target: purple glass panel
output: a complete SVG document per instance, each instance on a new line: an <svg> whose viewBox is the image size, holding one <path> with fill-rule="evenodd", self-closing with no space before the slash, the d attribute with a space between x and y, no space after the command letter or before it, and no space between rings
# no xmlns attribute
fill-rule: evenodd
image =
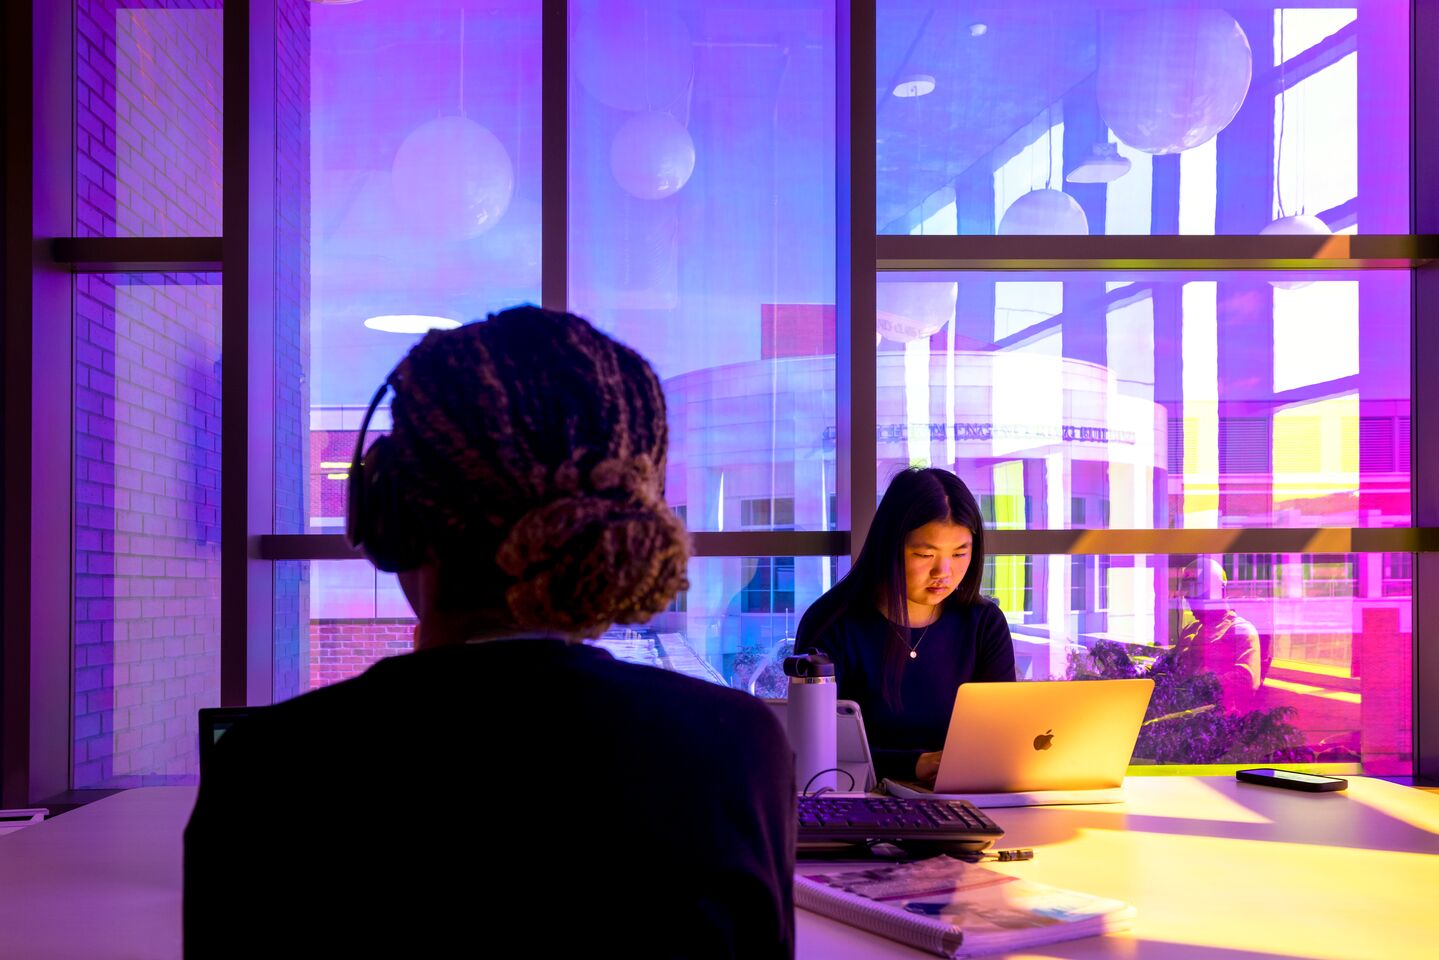
<svg viewBox="0 0 1439 960"><path fill-rule="evenodd" d="M312 239L310 103L311 99L311 11L315 8L305 0L280 0L275 4L276 140L275 173L276 214L275 233L277 269L275 277L274 348L275 391L273 408L274 468L273 531L277 534L302 534L308 530L308 490L309 440L311 259ZM279 702L307 689L308 564L280 563L274 564L272 700Z"/></svg>
<svg viewBox="0 0 1439 960"><path fill-rule="evenodd" d="M309 127L312 226L310 256L308 533L339 532L343 525L347 471L360 418L374 390L426 328L452 326L522 302L538 302L540 295L540 69L541 25L539 0L504 0L478 8L461 0L414 0L410 2L311 6Z"/></svg>
<svg viewBox="0 0 1439 960"><path fill-rule="evenodd" d="M778 664L791 648L799 614L848 570L848 558L814 557L763 557L755 558L694 558L689 565L690 588L647 624L614 627L596 641L621 659L663 667L713 682L750 689L762 696L785 696L785 683ZM310 561L309 627L310 631L309 685L312 689L353 676L381 658L412 650L415 619L394 576L377 572L370 564L352 561Z"/></svg>
<svg viewBox="0 0 1439 960"><path fill-rule="evenodd" d="M763 697L786 697L787 685L780 663L793 649L794 632L803 611L849 569L848 558L822 557L734 557L691 559L689 567L690 589L680 594L666 611L656 615L649 623L631 628L617 628L599 640L620 658L647 663L749 691Z"/></svg>
<svg viewBox="0 0 1439 960"><path fill-rule="evenodd" d="M192 781L195 774L196 710L219 703L220 430L221 285L218 275L91 275L75 279L75 503L73 780L76 788L131 786Z"/></svg>
<svg viewBox="0 0 1439 960"><path fill-rule="evenodd" d="M218 0L175 0L162 4L134 4L118 0L75 0L76 236L219 236L222 231L222 3Z"/></svg>
<svg viewBox="0 0 1439 960"><path fill-rule="evenodd" d="M835 384L834 4L829 0L727 3L578 0L571 3L570 168L570 279L572 308L649 357L665 381L672 441L666 492L694 530L824 529L833 523Z"/></svg>
<svg viewBox="0 0 1439 960"><path fill-rule="evenodd" d="M1200 0L1048 0L1005 7L973 2L937 5L909 0L879 0L877 22L877 232L889 234L1253 234L1263 232L1409 232L1409 15L1408 0L1355 0L1344 5L1285 6L1272 0L1240 0L1220 7Z"/></svg>
<svg viewBox="0 0 1439 960"><path fill-rule="evenodd" d="M989 521L1008 529L1284 527L1400 527L1410 525L1410 277L1405 271L1268 274L1257 272L1072 272L881 274L878 285L878 481L881 492L896 471L915 462L952 468L971 485Z"/></svg>
<svg viewBox="0 0 1439 960"><path fill-rule="evenodd" d="M1135 749L1135 764L1340 763L1369 774L1408 774L1412 763L1412 554L1269 555L1228 554L1220 556L999 556L988 559L983 591L997 599L1010 621L1020 678L1029 680L1151 676L1157 683L1148 718Z"/></svg>

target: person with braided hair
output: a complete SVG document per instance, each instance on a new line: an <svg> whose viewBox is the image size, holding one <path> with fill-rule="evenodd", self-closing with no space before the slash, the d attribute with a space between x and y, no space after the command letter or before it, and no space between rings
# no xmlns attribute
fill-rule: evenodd
<svg viewBox="0 0 1439 960"><path fill-rule="evenodd" d="M363 426L351 475L348 536L380 569L395 572L418 618L414 652L382 660L357 677L259 711L233 726L208 757L185 838L185 949L188 956L317 955L466 956L501 951L546 955L580 949L643 957L792 957L795 775L791 750L770 709L752 696L658 669L623 663L584 641L615 623L645 622L687 585L687 536L662 496L668 437L660 380L645 359L574 315L521 306L458 329L427 334L390 374L365 419L390 390L393 430L366 449Z"/></svg>

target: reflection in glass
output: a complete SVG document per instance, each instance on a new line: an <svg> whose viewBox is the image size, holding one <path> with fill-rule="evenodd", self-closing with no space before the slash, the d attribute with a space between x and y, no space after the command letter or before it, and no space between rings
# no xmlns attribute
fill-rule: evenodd
<svg viewBox="0 0 1439 960"><path fill-rule="evenodd" d="M918 297L887 293L888 288L951 288L950 307L929 336L896 340L886 331L878 349L878 484L882 491L893 473L915 463L953 468L973 488L989 521L1001 529L1407 526L1410 522L1409 282L1407 272L1364 273L968 273L879 275L880 302L919 303ZM904 328L892 320L881 331Z"/></svg>
<svg viewBox="0 0 1439 960"><path fill-rule="evenodd" d="M1253 234L1274 231L1408 233L1408 122L1409 6L1404 0L1357 0L1346 7L1286 7L1271 0L1243 0L1220 7L1202 0L1048 0L1003 8L972 2L937 5L909 0L880 0L877 11L877 232L888 234Z"/></svg>
<svg viewBox="0 0 1439 960"><path fill-rule="evenodd" d="M643 625L617 625L595 641L619 658L685 673L705 680L759 692L765 696L785 696L780 662L791 648L800 613L848 569L848 559L829 557L692 558L689 568L690 589L678 595L668 609ZM411 651L415 619L394 575L379 573L370 563L358 561L310 561L309 679L312 689L361 673L379 658Z"/></svg>
<svg viewBox="0 0 1439 960"><path fill-rule="evenodd" d="M1010 623L1021 681L1150 675L1156 682L1155 698L1135 755L1135 763L1346 763L1376 774L1406 774L1412 760L1412 554L1227 554L1210 556L1004 555L987 557L981 591L998 602ZM835 557L693 558L688 569L692 587L646 625L617 625L595 641L620 659L667 669L773 698L787 695L780 662L793 650L794 629L807 607L848 571L848 559ZM414 621L395 582L363 562L312 562L310 620L312 686L319 686L361 672L378 659L410 650Z"/></svg>
<svg viewBox="0 0 1439 960"><path fill-rule="evenodd" d="M781 670L782 660L792 652L795 629L804 610L848 570L849 558L823 557L692 558L689 567L690 589L678 596L669 610L656 616L649 624L629 628L619 627L598 641L620 658L670 669L767 697L786 697L788 683Z"/></svg>
<svg viewBox="0 0 1439 960"><path fill-rule="evenodd" d="M647 356L663 378L672 430L666 494L694 530L778 529L821 530L833 524L835 392L835 143L834 2L803 0L778 7L762 0L742 0L719 7L698 1L572 0L571 12L570 165L570 237L569 282L572 309ZM774 502L773 521L759 522L750 501Z"/></svg>
<svg viewBox="0 0 1439 960"><path fill-rule="evenodd" d="M409 0L403 3L310 5L309 176L311 209L309 371L311 449L308 533L337 532L344 512L344 473L353 454L354 432L374 390L428 326L453 326L515 304L540 301L541 49L540 4L531 0L497 0L480 9L461 0ZM367 319L403 316L409 323L376 322L399 333L367 326Z"/></svg>
<svg viewBox="0 0 1439 960"><path fill-rule="evenodd" d="M1156 691L1135 752L1135 762L1168 763L1324 762L1361 764L1365 773L1406 773L1411 762L1412 713L1410 700L1412 607L1405 555L1226 555L1208 556L1022 557L1036 603L1009 612L1022 679L1150 676Z"/></svg>

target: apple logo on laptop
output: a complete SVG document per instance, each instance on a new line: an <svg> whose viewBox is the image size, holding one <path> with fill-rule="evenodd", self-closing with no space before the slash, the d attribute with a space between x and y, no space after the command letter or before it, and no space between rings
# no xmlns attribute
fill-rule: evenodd
<svg viewBox="0 0 1439 960"><path fill-rule="evenodd" d="M1053 738L1052 728L1043 734L1039 735L1034 738L1033 744L1035 751L1041 751L1050 749Z"/></svg>

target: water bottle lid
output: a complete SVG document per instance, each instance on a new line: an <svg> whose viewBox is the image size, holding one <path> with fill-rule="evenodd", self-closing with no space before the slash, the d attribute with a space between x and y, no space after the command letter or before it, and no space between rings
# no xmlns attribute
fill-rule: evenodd
<svg viewBox="0 0 1439 960"><path fill-rule="evenodd" d="M835 674L834 663L827 654L815 652L787 657L783 660L783 671L786 676L803 680L813 680L821 678L833 678Z"/></svg>

